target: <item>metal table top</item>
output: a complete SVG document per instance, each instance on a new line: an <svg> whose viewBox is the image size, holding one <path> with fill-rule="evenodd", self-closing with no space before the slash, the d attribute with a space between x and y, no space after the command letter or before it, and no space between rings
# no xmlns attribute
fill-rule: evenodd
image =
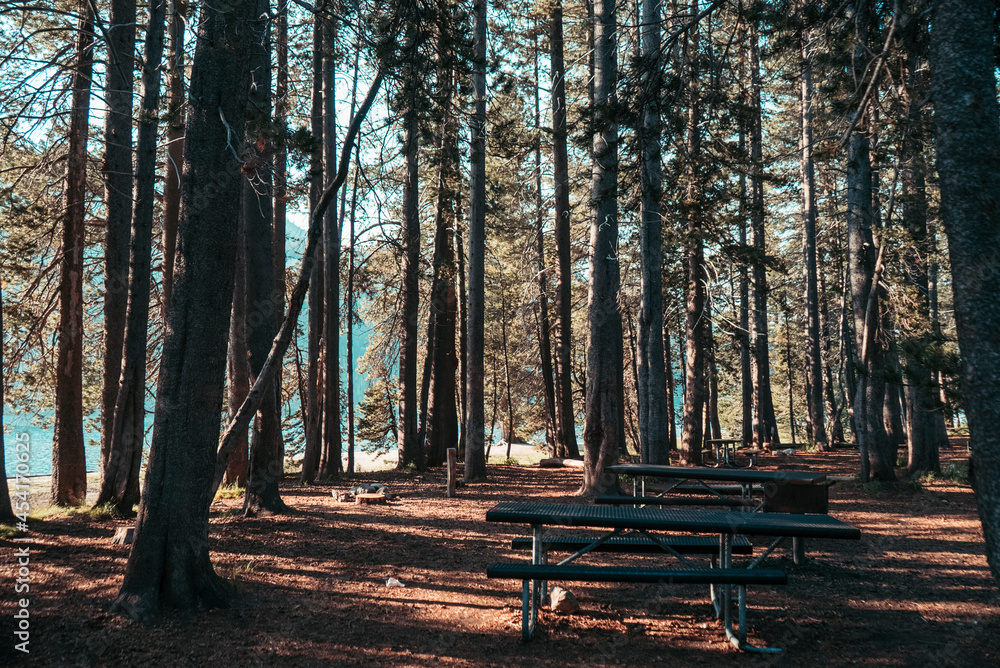
<svg viewBox="0 0 1000 668"><path fill-rule="evenodd" d="M624 463L609 466L605 469L610 472L635 476L694 479L706 481L724 481L744 483L765 483L770 482L790 484L818 484L826 481L826 473L817 472L777 470L773 471L765 471L746 469L730 469L699 467L685 467L661 465Z"/></svg>
<svg viewBox="0 0 1000 668"><path fill-rule="evenodd" d="M486 521L550 525L656 530L794 537L852 539L860 538L860 529L827 515L809 515L774 513L754 513L669 509L645 507L627 507L515 502L501 502L486 513Z"/></svg>

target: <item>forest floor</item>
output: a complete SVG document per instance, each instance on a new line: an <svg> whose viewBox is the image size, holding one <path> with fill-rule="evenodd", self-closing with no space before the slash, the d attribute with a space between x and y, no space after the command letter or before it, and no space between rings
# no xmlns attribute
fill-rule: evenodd
<svg viewBox="0 0 1000 668"><path fill-rule="evenodd" d="M485 523L485 511L503 500L573 502L580 470L490 465L489 481L460 488L458 498L445 499L445 471L366 473L340 479L335 485L299 486L289 479L282 492L293 514L247 519L238 516L239 499L216 500L211 515L211 550L217 571L232 582L239 595L231 609L202 611L189 616L169 614L155 625L136 624L107 612L121 582L129 548L110 543L116 528L130 522L95 519L84 513L51 516L30 524L30 657L15 652L13 631L15 544L1 539L0 665L93 666L639 666L802 666L806 665L981 666L1000 665L1000 596L986 564L981 530L970 486L940 479L880 488L844 479L831 488L830 514L862 529L860 541L810 540L806 565L796 567L785 549L767 560L790 575L786 586L750 588L748 612L751 643L785 648L781 655L754 655L734 650L714 617L704 587L569 583L582 608L568 617L542 611L538 636L526 644L520 638L520 582L485 579L487 564L512 557L511 535L527 533L525 527ZM857 473L856 451L766 456L759 467L822 471L847 477ZM330 493L360 482L382 482L396 498L381 506L337 502ZM964 443L943 453L944 464L966 461ZM398 578L406 587L387 587L389 577Z"/></svg>

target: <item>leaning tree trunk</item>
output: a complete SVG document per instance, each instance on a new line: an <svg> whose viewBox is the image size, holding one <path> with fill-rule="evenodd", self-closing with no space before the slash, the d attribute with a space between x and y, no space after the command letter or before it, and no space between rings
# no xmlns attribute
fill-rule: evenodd
<svg viewBox="0 0 1000 668"><path fill-rule="evenodd" d="M468 301L466 361L468 365L466 404L466 422L463 426L465 445L465 477L467 481L484 478L486 474L484 395L484 353L485 275L486 153L486 84L487 0L473 0L474 23L473 36L474 58L472 76L473 111L470 123L470 210L468 240Z"/></svg>
<svg viewBox="0 0 1000 668"><path fill-rule="evenodd" d="M134 541L119 594L111 609L138 621L156 618L164 605L190 610L200 606L227 605L231 588L215 573L209 558L208 515L219 434L228 321L232 294L236 224L240 201L242 164L232 155L230 129L242 132L249 88L249 48L255 3L238 4L222 13L209 3L202 6L191 80L183 193L183 219L179 229L179 257L163 346L152 441Z"/></svg>
<svg viewBox="0 0 1000 668"><path fill-rule="evenodd" d="M163 2L152 2L150 8L146 37L142 79L142 93L137 150L135 207L133 215L128 303L120 384L115 409L109 454L102 473L101 489L96 504L114 503L120 513L131 515L133 506L140 501L139 481L145 429L146 354L151 274L151 254L155 193L156 145L158 124L156 113L159 104L160 70L164 41L165 6Z"/></svg>
<svg viewBox="0 0 1000 668"><path fill-rule="evenodd" d="M86 470L83 427L82 388L84 335L83 328L83 261L85 241L87 136L93 63L93 15L90 3L84 3L76 43L76 62L73 73L67 160L66 206L63 221L60 288L60 318L58 342L58 359L55 376L55 424L52 454L51 502L56 505L80 505L86 501Z"/></svg>
<svg viewBox="0 0 1000 668"><path fill-rule="evenodd" d="M106 44L107 54L104 95L106 109L104 138L105 150L102 170L104 178L106 218L104 252L104 309L103 316L104 338L102 406L102 437L101 441L102 503L108 500L104 492L109 465L117 469L117 462L111 462L116 400L119 393L129 288L129 237L132 226L133 172L132 139L133 71L135 62L136 0L111 0Z"/></svg>
<svg viewBox="0 0 1000 668"><path fill-rule="evenodd" d="M661 89L661 0L646 0L642 6L640 79L642 87L642 124L640 137L641 169L640 177L641 195L640 221L641 281L641 299L638 330L638 393L640 451L641 461L653 464L669 463L669 437L663 341L662 258L662 229L660 202L662 196L661 131L659 100Z"/></svg>
<svg viewBox="0 0 1000 668"><path fill-rule="evenodd" d="M595 46L594 108L590 241L590 291L588 303L588 350L585 413L583 485L580 492L586 495L603 493L617 488L616 476L605 473L605 468L617 462L624 443L623 333L618 301L620 282L620 266L618 260L618 213L617 190L618 162L618 129L614 106L616 102L617 62L614 37L617 27L615 5L612 0L595 0L593 33Z"/></svg>
<svg viewBox="0 0 1000 668"><path fill-rule="evenodd" d="M557 457L578 458L580 453L577 445L571 374L572 304L572 280L567 116L566 103L562 0L554 0L551 4L549 22L550 61L553 157L553 202L555 215L554 226L557 261L556 312L557 331L555 364L556 396L558 407L560 432L557 436Z"/></svg>
<svg viewBox="0 0 1000 668"><path fill-rule="evenodd" d="M1000 225L997 220L1000 203L1000 170L996 161L1000 148L993 40L994 3L986 0L941 0L931 22L931 67L941 199L941 212L949 242L958 340L963 362L962 387L970 431L972 481L983 526L988 561L995 578L1000 579L1000 431L1000 404L995 390L1000 372L1000 301L996 296L1000 279Z"/></svg>
<svg viewBox="0 0 1000 668"><path fill-rule="evenodd" d="M252 25L250 64L253 84L249 92L246 129L247 145L257 148L244 172L247 177L243 184L242 213L245 229L247 319L246 334L251 376L259 376L277 332L276 312L280 309L281 297L275 290L272 191L273 183L269 163L273 155L268 133L271 126L271 48L269 34L269 20L258 18ZM260 511L281 512L287 509L280 495L279 484L283 475L284 452L280 419L279 386L276 378L265 390L251 433L244 511L249 517ZM257 17L267 16L270 10L270 0L257 0Z"/></svg>

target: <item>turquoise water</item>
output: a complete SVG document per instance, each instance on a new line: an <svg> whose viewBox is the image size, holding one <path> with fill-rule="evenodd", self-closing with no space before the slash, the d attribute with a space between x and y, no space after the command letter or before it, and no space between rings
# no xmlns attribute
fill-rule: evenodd
<svg viewBox="0 0 1000 668"><path fill-rule="evenodd" d="M20 463L17 453L25 451L14 446L18 443L27 443L29 447L27 464L28 468L27 475L34 476L52 475L52 446L53 430L22 423L8 423L8 416L4 415L4 451L6 476L13 477L17 471L17 467ZM96 432L84 432L86 467L87 472L95 472L99 470L100 454L100 435Z"/></svg>

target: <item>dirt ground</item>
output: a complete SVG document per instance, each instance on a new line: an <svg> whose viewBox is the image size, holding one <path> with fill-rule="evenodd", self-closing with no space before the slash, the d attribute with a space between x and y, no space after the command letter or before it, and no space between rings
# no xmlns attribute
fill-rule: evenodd
<svg viewBox="0 0 1000 668"><path fill-rule="evenodd" d="M769 558L767 565L788 571L787 586L750 588L749 603L750 640L758 645L783 647L783 655L751 655L733 649L713 615L705 587L567 583L582 605L572 617L543 612L538 636L525 644L520 637L520 582L485 579L489 562L528 558L509 549L511 536L527 533L526 527L485 523L484 514L502 500L573 502L579 471L521 466L490 466L488 482L461 488L457 499L444 498L445 471L364 473L324 486L302 487L289 480L283 494L294 514L245 520L234 513L240 500L216 501L211 520L212 556L218 571L233 582L240 594L232 609L203 611L186 617L174 614L149 627L107 613L120 584L129 547L110 544L116 528L130 523L75 514L31 522L30 656L13 651L15 544L1 540L0 665L93 666L622 666L771 665L987 666L1000 664L1000 595L987 567L973 495L968 486L940 480L889 490L865 489L855 481L842 481L831 487L831 514L862 529L861 541L809 541L807 564L797 568L786 549ZM855 451L765 457L759 467L806 469L851 476L858 469ZM382 507L336 502L330 493L360 482L381 482L397 497ZM965 460L965 447L954 447L944 455L946 462ZM391 576L406 587L388 587Z"/></svg>

